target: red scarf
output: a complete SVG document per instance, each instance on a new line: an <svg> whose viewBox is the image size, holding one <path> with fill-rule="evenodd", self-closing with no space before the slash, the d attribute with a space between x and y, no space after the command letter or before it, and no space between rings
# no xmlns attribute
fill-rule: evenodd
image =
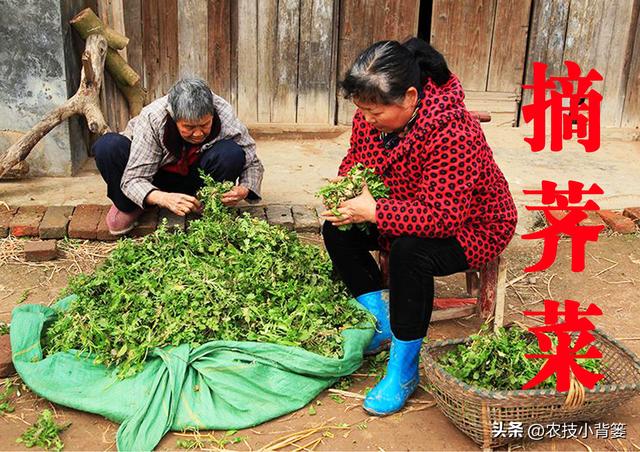
<svg viewBox="0 0 640 452"><path fill-rule="evenodd" d="M178 174L182 176L187 176L191 167L195 164L197 164L201 156L200 149L201 145L192 145L187 150L182 152L180 158L176 161L165 165L160 168L164 171Z"/></svg>

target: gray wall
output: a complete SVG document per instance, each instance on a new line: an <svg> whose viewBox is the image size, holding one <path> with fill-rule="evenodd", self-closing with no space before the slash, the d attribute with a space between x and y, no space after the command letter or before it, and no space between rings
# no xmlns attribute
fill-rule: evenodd
<svg viewBox="0 0 640 452"><path fill-rule="evenodd" d="M81 1L57 0L0 0L0 153L51 110L62 104L74 93L79 81L78 50L67 21L79 8ZM62 123L44 137L28 157L32 175L68 176L76 173L87 157L87 138L84 125L77 118Z"/></svg>

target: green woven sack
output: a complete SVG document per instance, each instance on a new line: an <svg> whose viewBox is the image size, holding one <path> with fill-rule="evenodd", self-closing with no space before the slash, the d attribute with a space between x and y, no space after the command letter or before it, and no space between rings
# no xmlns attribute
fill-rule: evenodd
<svg viewBox="0 0 640 452"><path fill-rule="evenodd" d="M224 430L248 428L301 408L341 377L353 373L361 365L363 352L374 333L372 325L343 331L343 357L339 359L328 358L294 347L252 342L213 341L193 349L187 345L155 349L141 372L133 377L120 381L113 370L93 363L92 357L83 355L80 359L75 351L56 353L43 359L41 340L44 328L58 315L56 310L64 310L76 296L72 295L59 301L53 308L37 305L20 305L13 310L10 332L14 366L26 385L38 395L63 406L98 414L121 424L116 437L118 450L152 450L169 430L180 431L186 428Z"/></svg>

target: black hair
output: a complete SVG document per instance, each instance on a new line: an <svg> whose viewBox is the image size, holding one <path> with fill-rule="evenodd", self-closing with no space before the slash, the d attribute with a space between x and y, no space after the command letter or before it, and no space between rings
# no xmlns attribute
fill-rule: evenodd
<svg viewBox="0 0 640 452"><path fill-rule="evenodd" d="M380 41L372 45L361 53L357 58L341 83L341 87L346 99L354 98L362 101L386 104L395 103L403 99L408 88L414 87L420 92L423 85L430 79L438 86L442 86L450 79L451 75L444 56L429 44L421 39L413 37L401 43L397 41Z"/></svg>

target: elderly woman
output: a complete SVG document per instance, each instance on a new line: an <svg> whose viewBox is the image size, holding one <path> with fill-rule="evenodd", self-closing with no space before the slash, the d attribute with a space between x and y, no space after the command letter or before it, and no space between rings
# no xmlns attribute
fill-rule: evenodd
<svg viewBox="0 0 640 452"><path fill-rule="evenodd" d="M232 108L225 100L213 93L202 79L181 79L171 88L168 94L146 106L139 115L131 120L122 134L108 133L101 137L93 146L97 166L107 185L107 193L113 204L105 220L112 235L121 235L131 230L145 207L155 205L166 208L181 216L200 209L200 203L194 196L203 183L199 171L203 171L217 181L238 181L237 185L222 197L224 205L233 205L244 199L255 201L260 199L260 188L264 170L256 154L255 143L244 126L235 116Z"/></svg>
<svg viewBox="0 0 640 452"><path fill-rule="evenodd" d="M350 148L338 171L343 177L354 164L359 163L374 169L390 189L390 198L376 201L365 188L361 195L341 204L339 217L324 211L323 237L334 266L355 298L377 318L376 333L366 353L377 353L390 342L391 350L385 377L368 393L363 408L374 415L386 415L400 410L419 383L418 355L430 321L434 295L434 276L442 276L482 266L502 252L513 236L517 218L516 210L505 178L494 160L479 123L465 108L463 91L459 81L449 70L443 56L424 41L413 38L403 44L395 41L378 42L367 49L357 58L342 84L345 94L358 108L353 120ZM368 251L380 248L389 252L389 302L384 302L381 272ZM369 235L355 227L343 232L337 226L371 222Z"/></svg>

